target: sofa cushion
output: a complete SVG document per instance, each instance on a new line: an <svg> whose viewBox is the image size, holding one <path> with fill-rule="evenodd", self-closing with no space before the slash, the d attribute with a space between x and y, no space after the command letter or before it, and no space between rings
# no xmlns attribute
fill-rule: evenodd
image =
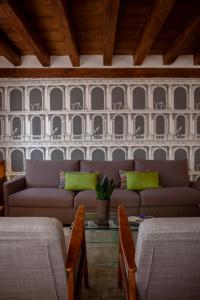
<svg viewBox="0 0 200 300"><path fill-rule="evenodd" d="M28 188L23 190L22 190L13 194L9 196L8 201L8 205L11 206L32 207L62 207L73 208L73 200L74 192L70 191L61 190L57 188Z"/></svg>
<svg viewBox="0 0 200 300"><path fill-rule="evenodd" d="M138 171L147 171L145 170L155 171L159 172L160 176L160 185L164 187L165 186L188 186L189 184L187 160L178 161L170 160L165 161L147 160L135 160L135 170Z"/></svg>
<svg viewBox="0 0 200 300"><path fill-rule="evenodd" d="M114 179L115 184L118 185L120 184L119 170L129 171L133 171L134 169L134 162L133 160L115 161L92 161L84 160L80 162L80 170L86 172L99 172L101 177L102 176L106 174L107 174L109 180Z"/></svg>
<svg viewBox="0 0 200 300"><path fill-rule="evenodd" d="M97 183L97 178L99 174L94 172L65 172L65 185L64 189L67 190L78 190L76 191L85 190L95 190Z"/></svg>
<svg viewBox="0 0 200 300"><path fill-rule="evenodd" d="M114 190L111 197L111 207L117 207L118 205L122 205L125 207L138 207L140 203L140 199L138 194L136 192L132 191L118 189L114 189ZM96 207L96 191L90 190L86 191L82 191L77 193L74 199L74 206L76 209L79 205L84 204L87 208L91 208ZM100 201L102 200L97 200Z"/></svg>
<svg viewBox="0 0 200 300"><path fill-rule="evenodd" d="M153 189L145 190L140 192L141 200L141 205L144 206L191 206L198 205L200 202L200 192L196 190L189 187L164 187L166 188Z"/></svg>
<svg viewBox="0 0 200 300"><path fill-rule="evenodd" d="M46 160L42 161L26 160L26 186L29 187L57 187L59 186L60 178L60 170L67 171L79 171L79 161L68 160L58 161L50 161Z"/></svg>
<svg viewBox="0 0 200 300"><path fill-rule="evenodd" d="M140 172L130 171L125 173L127 181L127 189L130 190L142 190L154 188L159 188L159 173L157 172Z"/></svg>

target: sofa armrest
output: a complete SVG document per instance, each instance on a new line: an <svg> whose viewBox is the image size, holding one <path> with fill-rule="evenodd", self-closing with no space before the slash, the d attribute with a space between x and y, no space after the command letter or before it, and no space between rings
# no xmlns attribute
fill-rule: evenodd
<svg viewBox="0 0 200 300"><path fill-rule="evenodd" d="M196 189L200 191L200 181L190 181L189 184L190 187Z"/></svg>
<svg viewBox="0 0 200 300"><path fill-rule="evenodd" d="M20 176L12 180L5 182L4 183L3 189L4 193L4 200L5 216L8 216L8 197L12 194L24 189L25 187L25 176Z"/></svg>

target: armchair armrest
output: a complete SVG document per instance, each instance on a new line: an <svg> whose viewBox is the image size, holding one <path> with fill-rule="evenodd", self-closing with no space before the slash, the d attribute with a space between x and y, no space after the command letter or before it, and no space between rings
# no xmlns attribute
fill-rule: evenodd
<svg viewBox="0 0 200 300"><path fill-rule="evenodd" d="M135 250L134 243L131 231L128 223L128 219L125 212L124 208L119 206L118 209L119 236L119 253L118 276L118 288L122 288L122 283L123 283L126 296L126 299L131 300L137 300L136 286L135 275L136 270L137 270L135 262Z"/></svg>
<svg viewBox="0 0 200 300"><path fill-rule="evenodd" d="M67 275L68 293L68 297L67 299L71 300L80 299L80 293L82 282L84 276L85 287L89 289L88 278L87 260L86 251L85 235L84 226L84 218L85 212L84 207L82 204L78 209L76 215L73 225L69 243L67 254L66 271Z"/></svg>
<svg viewBox="0 0 200 300"><path fill-rule="evenodd" d="M8 216L8 199L9 195L13 194L14 193L24 189L25 187L25 176L22 176L18 177L13 180L12 180L5 182L4 183L3 189L4 193L4 200L5 216Z"/></svg>
<svg viewBox="0 0 200 300"><path fill-rule="evenodd" d="M200 191L200 181L190 181L189 184L190 187L196 189Z"/></svg>

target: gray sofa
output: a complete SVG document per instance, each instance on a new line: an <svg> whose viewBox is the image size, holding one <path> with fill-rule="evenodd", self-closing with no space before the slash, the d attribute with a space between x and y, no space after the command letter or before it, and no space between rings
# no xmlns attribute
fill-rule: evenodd
<svg viewBox="0 0 200 300"><path fill-rule="evenodd" d="M95 212L96 206L95 191L92 190L75 192L58 189L60 179L59 174L60 170L69 171L98 171L101 175L107 174L110 179L113 178L117 186L112 195L111 202L111 210L116 212L118 205L124 205L127 215L136 215L143 213L157 217L192 216L200 216L200 182L189 183L188 176L187 161L160 161L142 160L110 161L86 161L88 160L74 161L67 160L63 161L36 161L26 160L26 175L11 181L5 182L4 187L5 216L44 216L55 217L67 224L71 222L77 209L80 204L84 204L87 211ZM160 176L160 182L161 188L157 189L151 189L137 192L119 188L120 177L119 176L119 170L131 171L132 170L141 171L145 170L158 171Z"/></svg>

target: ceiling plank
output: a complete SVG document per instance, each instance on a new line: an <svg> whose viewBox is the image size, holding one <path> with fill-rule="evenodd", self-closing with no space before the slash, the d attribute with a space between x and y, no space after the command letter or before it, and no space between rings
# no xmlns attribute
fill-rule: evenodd
<svg viewBox="0 0 200 300"><path fill-rule="evenodd" d="M4 56L7 60L11 62L14 66L18 66L21 65L22 62L21 57L14 48L10 45L9 41L5 40L5 38L4 37L0 35L0 55Z"/></svg>
<svg viewBox="0 0 200 300"><path fill-rule="evenodd" d="M188 47L192 41L198 37L200 33L200 12L198 12L195 17L193 17L191 21L187 24L171 45L164 55L163 57L163 61L164 65L168 65L173 63L178 57L181 54L182 50Z"/></svg>
<svg viewBox="0 0 200 300"><path fill-rule="evenodd" d="M0 68L0 78L200 78L200 68L66 68L31 68Z"/></svg>
<svg viewBox="0 0 200 300"><path fill-rule="evenodd" d="M116 30L118 17L119 10L120 0L104 0L103 24L103 64L106 65L111 65L112 63L112 59L115 41Z"/></svg>
<svg viewBox="0 0 200 300"><path fill-rule="evenodd" d="M160 31L172 8L174 4L175 0L155 0L155 3L150 15L149 19L147 21L145 26L140 40L139 41L138 45L134 54L134 65L141 65L148 54L151 47L156 38Z"/></svg>
<svg viewBox="0 0 200 300"><path fill-rule="evenodd" d="M200 65L200 53L198 53L194 55L194 65Z"/></svg>
<svg viewBox="0 0 200 300"><path fill-rule="evenodd" d="M73 66L75 67L79 67L80 65L80 59L76 42L75 36L71 22L70 17L69 10L67 6L67 3L61 0L49 0L51 6L54 13L54 17L56 21L57 24L59 24L59 28L61 33L62 33L64 39L63 40L64 43L70 59Z"/></svg>
<svg viewBox="0 0 200 300"><path fill-rule="evenodd" d="M0 3L0 14L1 14L9 20L11 28L16 31L16 32L24 42L25 43L30 46L30 48L43 66L49 66L50 64L50 56L47 52L44 46L38 37L38 33L34 32L33 27L20 6L18 4L17 6L17 1L15 2L11 0L1 0Z"/></svg>

